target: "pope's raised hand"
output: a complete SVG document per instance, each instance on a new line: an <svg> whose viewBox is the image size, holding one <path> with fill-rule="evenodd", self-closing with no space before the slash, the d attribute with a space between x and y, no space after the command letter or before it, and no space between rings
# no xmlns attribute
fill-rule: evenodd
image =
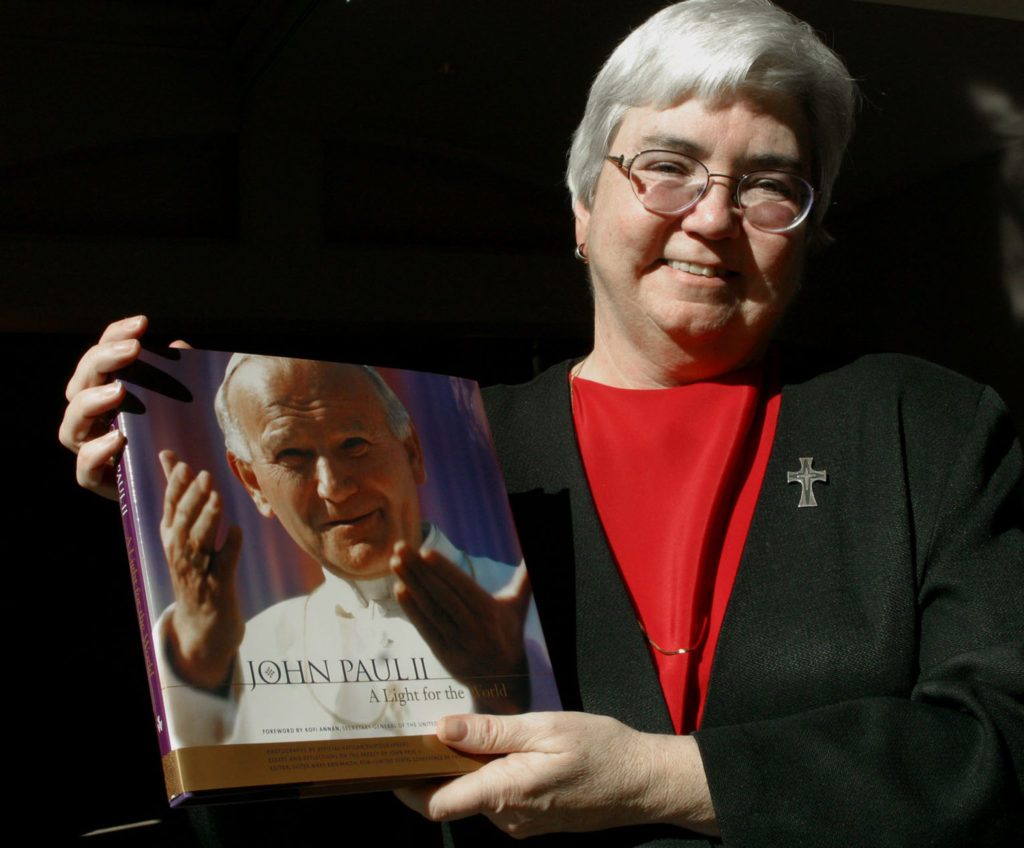
<svg viewBox="0 0 1024 848"><path fill-rule="evenodd" d="M160 452L160 459L167 481L160 533L175 595L175 603L168 626L168 648L176 673L187 682L204 688L217 689L227 681L245 626L237 596L235 578L242 538L239 527L230 528L224 543L218 550L215 546L223 510L223 501L206 470L196 474L170 450Z"/></svg>
<svg viewBox="0 0 1024 848"><path fill-rule="evenodd" d="M525 620L531 597L530 587L524 564L518 567L509 583L493 596L481 587L472 578L436 551L428 548L414 549L405 542L398 542L391 563L391 568L397 578L395 592L406 614L447 670L472 691L478 712L515 713L529 709L530 697L528 666L524 642Z"/></svg>

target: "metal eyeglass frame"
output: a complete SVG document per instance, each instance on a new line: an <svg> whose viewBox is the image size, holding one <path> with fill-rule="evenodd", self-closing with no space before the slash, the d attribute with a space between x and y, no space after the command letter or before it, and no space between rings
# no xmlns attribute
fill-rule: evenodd
<svg viewBox="0 0 1024 848"><path fill-rule="evenodd" d="M736 177L728 174L713 172L702 162L694 157L672 150L653 148L638 152L627 162L624 155L613 156L608 154L604 158L616 166L626 177L635 196L644 208L656 214L671 215L678 215L697 205L706 195L710 187L712 177L718 177L733 181L735 185L731 193L732 203L746 214L746 208L739 202L739 189L744 180L759 174L783 174L802 183L807 189L807 202L800 214L783 229L771 229L760 226L751 220L750 224L761 231L771 233L784 233L796 228L805 221L814 205L816 195L814 187L801 176L787 171L764 169L748 172ZM649 153L664 153L683 158L699 165L706 175L704 186L691 202L675 210L651 209L637 192L636 184L632 179L632 167L638 158Z"/></svg>

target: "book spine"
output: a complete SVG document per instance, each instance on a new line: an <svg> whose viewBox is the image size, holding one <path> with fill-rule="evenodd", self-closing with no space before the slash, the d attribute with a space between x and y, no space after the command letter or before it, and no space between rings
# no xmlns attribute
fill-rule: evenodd
<svg viewBox="0 0 1024 848"><path fill-rule="evenodd" d="M116 481L137 614L148 680L161 753L166 756L171 750L166 714L158 671L155 651L159 649L153 642L153 624L147 599L144 570L147 566L137 530L136 512L138 493L131 463L130 425L128 417L122 413L118 415L112 425L112 429L120 429L127 439L117 465Z"/></svg>

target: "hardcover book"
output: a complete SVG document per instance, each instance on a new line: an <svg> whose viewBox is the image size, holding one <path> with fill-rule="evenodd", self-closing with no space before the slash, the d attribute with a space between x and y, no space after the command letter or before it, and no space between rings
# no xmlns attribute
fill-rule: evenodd
<svg viewBox="0 0 1024 848"><path fill-rule="evenodd" d="M279 795L369 791L473 770L480 763L441 744L433 733L437 720L448 714L561 708L477 385L462 378L360 365L198 350L149 351L121 375L128 394L115 423L127 439L117 472L122 516L167 787L171 805Z"/></svg>

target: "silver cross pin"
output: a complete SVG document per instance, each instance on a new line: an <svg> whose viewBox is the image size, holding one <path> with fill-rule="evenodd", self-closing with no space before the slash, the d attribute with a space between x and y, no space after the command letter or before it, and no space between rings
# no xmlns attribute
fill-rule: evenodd
<svg viewBox="0 0 1024 848"><path fill-rule="evenodd" d="M801 494L798 507L816 507L817 503L813 491L813 484L817 482L827 483L828 477L827 471L813 469L813 457L800 457L800 470L787 472L787 483L801 483Z"/></svg>

